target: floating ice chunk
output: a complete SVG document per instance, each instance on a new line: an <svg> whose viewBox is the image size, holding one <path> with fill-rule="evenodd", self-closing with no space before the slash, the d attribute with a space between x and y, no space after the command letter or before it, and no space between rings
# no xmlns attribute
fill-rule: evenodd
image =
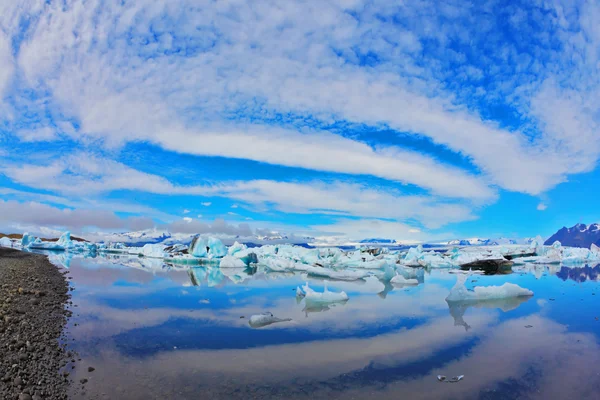
<svg viewBox="0 0 600 400"><path fill-rule="evenodd" d="M318 303L322 304L333 303L345 302L349 299L348 295L343 291L338 293L336 292L330 292L325 284L323 293L317 292L313 290L308 287L308 283L307 282L303 289L305 296L305 303Z"/></svg>
<svg viewBox="0 0 600 400"><path fill-rule="evenodd" d="M241 251L243 251L247 249L247 246L236 241L234 244L229 247L228 252L227 254L232 256L235 255Z"/></svg>
<svg viewBox="0 0 600 400"><path fill-rule="evenodd" d="M410 248L402 260L401 259L402 264L409 266L421 266L421 265L418 261L423 252L423 248L422 245L418 245L415 249L415 247Z"/></svg>
<svg viewBox="0 0 600 400"><path fill-rule="evenodd" d="M165 246L161 244L145 244L141 249L141 250L140 254L146 257L155 258L163 258L167 256L167 255L164 250Z"/></svg>
<svg viewBox="0 0 600 400"><path fill-rule="evenodd" d="M188 252L192 255L196 257L220 258L226 256L228 250L224 244L217 238L212 237L204 238L197 234L192 240Z"/></svg>
<svg viewBox="0 0 600 400"><path fill-rule="evenodd" d="M265 258L261 263L268 269L275 272L282 272L291 271L296 269L296 263L292 260L287 259L283 258Z"/></svg>
<svg viewBox="0 0 600 400"><path fill-rule="evenodd" d="M32 249L52 250L55 251L64 251L65 249L64 247L56 242L49 242L43 241L39 238L35 238L34 242L29 243L28 247Z"/></svg>
<svg viewBox="0 0 600 400"><path fill-rule="evenodd" d="M452 268L456 266L454 262L444 257L442 254L431 251L427 253L422 253L420 257L417 261L418 264L424 267L433 268Z"/></svg>
<svg viewBox="0 0 600 400"><path fill-rule="evenodd" d="M358 271L347 269L339 271L321 267L307 266L304 269L309 275L321 277L325 277L337 280L352 281L362 279L370 275L369 271Z"/></svg>
<svg viewBox="0 0 600 400"><path fill-rule="evenodd" d="M505 283L501 286L490 286L486 287L480 286L475 287L472 292L464 286L468 275L458 275L456 285L451 289L450 293L446 299L446 301L475 301L499 299L514 297L529 296L533 296L533 292L527 289L522 288L515 284L509 283Z"/></svg>
<svg viewBox="0 0 600 400"><path fill-rule="evenodd" d="M276 317L270 312L266 312L261 314L253 315L249 318L249 325L253 328L259 328L276 323L283 322L291 321L290 318L281 319Z"/></svg>
<svg viewBox="0 0 600 400"><path fill-rule="evenodd" d="M72 241L70 235L70 231L65 231L60 237L56 243L67 249L73 246Z"/></svg>
<svg viewBox="0 0 600 400"><path fill-rule="evenodd" d="M419 283L417 279L406 279L404 276L400 275L395 275L389 282L395 285L418 285Z"/></svg>
<svg viewBox="0 0 600 400"><path fill-rule="evenodd" d="M12 247L12 241L7 237L3 237L1 238L0 239L0 246L7 247Z"/></svg>
<svg viewBox="0 0 600 400"><path fill-rule="evenodd" d="M24 233L21 240L21 246L24 248L28 248L37 238L27 233Z"/></svg>
<svg viewBox="0 0 600 400"><path fill-rule="evenodd" d="M188 252L192 255L196 257L207 257L208 253L208 243L206 239L198 235L196 235L192 240Z"/></svg>
<svg viewBox="0 0 600 400"><path fill-rule="evenodd" d="M225 245L217 238L213 237L209 237L208 239L209 255L210 258L219 258L223 257L228 254L227 253L227 249Z"/></svg>
<svg viewBox="0 0 600 400"><path fill-rule="evenodd" d="M251 264L257 264L259 261L257 255L253 252L246 252L248 253L242 256L241 255L242 252L236 254L236 258L237 257L245 263L245 265L249 266Z"/></svg>
<svg viewBox="0 0 600 400"><path fill-rule="evenodd" d="M219 263L220 268L245 268L246 264L241 259L228 255L227 255L220 260L220 265Z"/></svg>

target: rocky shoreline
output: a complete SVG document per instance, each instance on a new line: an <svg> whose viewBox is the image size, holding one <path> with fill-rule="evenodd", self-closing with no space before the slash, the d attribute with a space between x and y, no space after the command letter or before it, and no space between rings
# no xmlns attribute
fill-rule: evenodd
<svg viewBox="0 0 600 400"><path fill-rule="evenodd" d="M67 399L70 382L67 369L75 368L70 364L75 361L75 354L67 350L63 334L64 328L71 313L66 307L70 299L69 286L63 273L43 256L0 247L0 355L0 398L20 400Z"/></svg>

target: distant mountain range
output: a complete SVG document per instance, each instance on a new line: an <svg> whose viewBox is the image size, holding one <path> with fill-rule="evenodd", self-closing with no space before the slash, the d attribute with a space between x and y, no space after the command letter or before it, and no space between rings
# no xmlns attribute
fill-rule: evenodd
<svg viewBox="0 0 600 400"><path fill-rule="evenodd" d="M593 244L600 246L600 224L595 223L588 226L585 224L580 223L570 228L564 227L559 230L545 242L546 245L550 245L556 241L560 241L562 245L567 246L588 248Z"/></svg>

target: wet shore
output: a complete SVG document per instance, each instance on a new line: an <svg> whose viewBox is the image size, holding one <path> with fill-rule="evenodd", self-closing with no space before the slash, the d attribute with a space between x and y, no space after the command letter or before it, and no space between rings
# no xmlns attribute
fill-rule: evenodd
<svg viewBox="0 0 600 400"><path fill-rule="evenodd" d="M75 357L61 342L64 327L71 312L65 308L70 299L69 288L65 275L44 256L0 247L0 354L0 399L34 400L45 399L66 399L69 385L69 374L65 371L65 367L73 368L70 363Z"/></svg>

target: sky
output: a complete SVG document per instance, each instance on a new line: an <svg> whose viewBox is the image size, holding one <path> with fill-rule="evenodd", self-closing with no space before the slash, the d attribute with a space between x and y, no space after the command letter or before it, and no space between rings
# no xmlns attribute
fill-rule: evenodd
<svg viewBox="0 0 600 400"><path fill-rule="evenodd" d="M207 232L247 235L281 232L302 236L356 239L378 237L410 242L472 237L509 237L548 236L561 227L600 221L596 199L600 194L599 141L600 103L600 4L592 1L437 1L330 0L316 1L226 0L214 1L154 0L28 1L0 1L0 231L52 233L66 228L75 233L117 232L155 228L184 233Z"/></svg>

